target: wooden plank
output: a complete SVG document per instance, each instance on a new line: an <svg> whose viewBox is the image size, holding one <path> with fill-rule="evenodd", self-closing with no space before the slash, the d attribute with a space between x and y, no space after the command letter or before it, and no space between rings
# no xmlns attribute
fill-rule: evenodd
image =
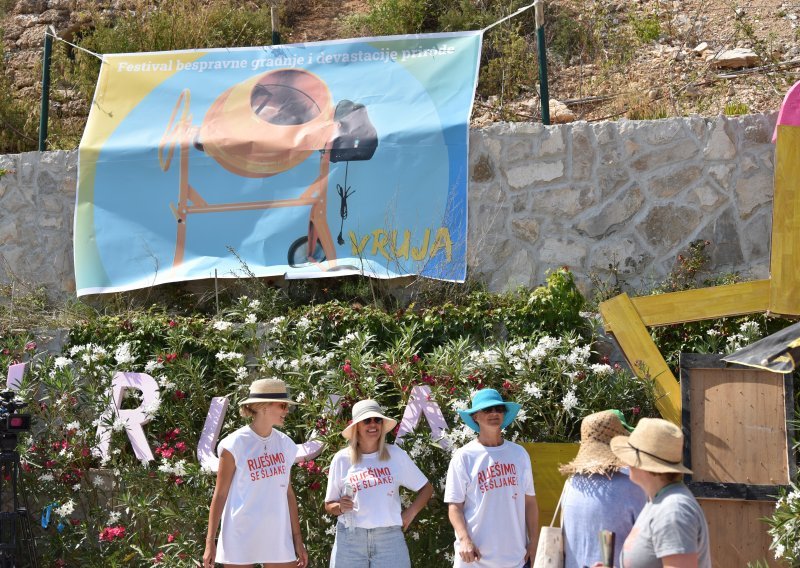
<svg viewBox="0 0 800 568"><path fill-rule="evenodd" d="M559 465L568 463L574 459L581 445L574 443L521 443L530 455L539 512L539 526L550 526L560 496L566 479L558 470ZM556 519L555 526L560 526L560 518Z"/></svg>
<svg viewBox="0 0 800 568"><path fill-rule="evenodd" d="M691 381L683 387L690 389L689 404L691 438L690 442L692 482L743 483L757 485L786 485L790 482L784 394L784 376L752 369L708 369L696 368L691 370Z"/></svg>
<svg viewBox="0 0 800 568"><path fill-rule="evenodd" d="M717 568L745 567L750 562L766 560L771 567L782 567L786 565L776 561L769 549L771 540L767 532L767 525L759 520L763 517L771 515L774 510L774 502L698 499L706 517L709 529L710 551L713 567Z"/></svg>
<svg viewBox="0 0 800 568"><path fill-rule="evenodd" d="M787 315L800 315L800 272L796 269L800 261L800 161L796 158L800 149L800 127L779 124L777 128L777 138L774 181L773 220L771 253L771 263L770 312ZM795 95L800 98L800 89Z"/></svg>
<svg viewBox="0 0 800 568"><path fill-rule="evenodd" d="M770 280L758 280L748 282L655 295L636 297L631 300L645 326L657 326L694 321L759 312L766 312L770 307Z"/></svg>
<svg viewBox="0 0 800 568"><path fill-rule="evenodd" d="M652 339L637 311L627 294L622 294L600 304L600 311L610 331L614 336L631 367L641 377L647 375L654 379L656 385L657 407L663 418L681 426L681 399L680 386Z"/></svg>

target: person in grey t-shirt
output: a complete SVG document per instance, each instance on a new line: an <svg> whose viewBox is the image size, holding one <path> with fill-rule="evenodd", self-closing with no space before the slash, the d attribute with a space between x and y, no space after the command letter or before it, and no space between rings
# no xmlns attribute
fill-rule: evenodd
<svg viewBox="0 0 800 568"><path fill-rule="evenodd" d="M612 438L611 449L620 460L631 468L631 480L642 488L649 499L624 544L619 564L624 568L711 568L708 528L704 515L697 501L682 481L683 474L692 472L682 464L683 434L677 426L664 420L643 418L629 437L623 436ZM595 564L592 568L601 568L603 564Z"/></svg>

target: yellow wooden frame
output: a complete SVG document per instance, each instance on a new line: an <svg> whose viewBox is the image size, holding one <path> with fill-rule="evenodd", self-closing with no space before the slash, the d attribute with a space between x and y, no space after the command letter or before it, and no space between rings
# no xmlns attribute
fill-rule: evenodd
<svg viewBox="0 0 800 568"><path fill-rule="evenodd" d="M642 378L652 378L655 382L658 396L657 407L664 418L681 425L681 397L679 384L650 336L648 327L681 323L761 312L795 316L800 315L800 271L796 268L800 262L800 160L795 155L800 148L800 127L779 124L775 160L772 240L771 250L770 279L649 296L630 298L624 293L600 304L600 309L607 331L614 336L633 371Z"/></svg>

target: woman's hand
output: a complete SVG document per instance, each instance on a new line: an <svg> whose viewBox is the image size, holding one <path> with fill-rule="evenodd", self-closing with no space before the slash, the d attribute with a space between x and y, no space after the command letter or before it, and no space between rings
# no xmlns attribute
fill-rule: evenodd
<svg viewBox="0 0 800 568"><path fill-rule="evenodd" d="M402 524L402 530L405 532L413 521L416 515L409 508L404 509L401 514Z"/></svg>
<svg viewBox="0 0 800 568"><path fill-rule="evenodd" d="M297 538L294 542L295 552L298 558L297 563L297 568L305 568L308 564L308 554L304 545L301 538Z"/></svg>
<svg viewBox="0 0 800 568"><path fill-rule="evenodd" d="M216 545L213 541L207 543L203 557L203 568L213 568L216 554Z"/></svg>
<svg viewBox="0 0 800 568"><path fill-rule="evenodd" d="M478 560L480 560L481 556L480 552L469 537L460 540L459 546L459 554L463 562L468 563Z"/></svg>
<svg viewBox="0 0 800 568"><path fill-rule="evenodd" d="M350 511L354 510L354 502L352 497L342 496L339 501L339 505L341 513L343 514Z"/></svg>

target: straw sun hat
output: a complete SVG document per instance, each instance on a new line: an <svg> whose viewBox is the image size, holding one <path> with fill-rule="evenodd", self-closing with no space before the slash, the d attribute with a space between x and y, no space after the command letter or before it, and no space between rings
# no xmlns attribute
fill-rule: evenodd
<svg viewBox="0 0 800 568"><path fill-rule="evenodd" d="M260 379L255 381L251 384L248 397L239 403L240 406L265 402L283 402L294 405L299 404L290 399L288 391L285 382L279 379L269 378L271 379Z"/></svg>
<svg viewBox="0 0 800 568"><path fill-rule="evenodd" d="M627 437L628 433L615 411L607 410L585 416L581 423L581 437L580 448L577 455L573 461L560 467L560 472L565 475L574 474L590 475L599 474L609 476L620 469L624 464L614 455L609 444L616 437Z"/></svg>
<svg viewBox="0 0 800 568"><path fill-rule="evenodd" d="M358 423L368 418L375 417L382 418L383 435L394 429L397 424L397 421L388 417L383 414L383 410L375 400L368 399L357 402L352 409L352 423L342 431L342 436L349 440L352 436Z"/></svg>
<svg viewBox="0 0 800 568"><path fill-rule="evenodd" d="M613 452L625 465L653 473L683 473L692 474L691 470L685 467L682 462L684 437L680 428L674 424L663 419L647 418L642 418L630 436L618 436L612 439L610 445Z"/></svg>

